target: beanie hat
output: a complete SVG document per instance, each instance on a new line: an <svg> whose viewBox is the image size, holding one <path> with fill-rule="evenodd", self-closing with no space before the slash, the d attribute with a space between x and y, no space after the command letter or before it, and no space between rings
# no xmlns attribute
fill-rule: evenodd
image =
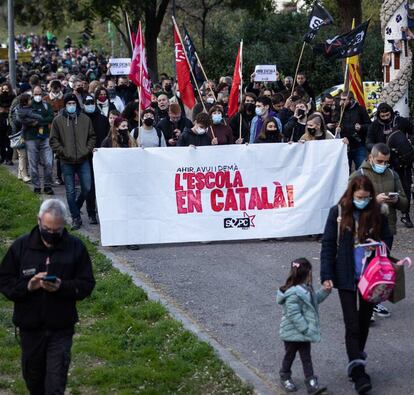
<svg viewBox="0 0 414 395"><path fill-rule="evenodd" d="M77 106L78 107L79 107L79 103L77 97L73 93L69 93L64 96L64 102L65 106L69 101L75 101Z"/></svg>
<svg viewBox="0 0 414 395"><path fill-rule="evenodd" d="M28 91L31 91L32 88L30 84L26 82L24 82L20 84L20 93L24 93Z"/></svg>
<svg viewBox="0 0 414 395"><path fill-rule="evenodd" d="M83 99L83 103L86 105L95 104L95 100L93 96L89 95L88 95Z"/></svg>

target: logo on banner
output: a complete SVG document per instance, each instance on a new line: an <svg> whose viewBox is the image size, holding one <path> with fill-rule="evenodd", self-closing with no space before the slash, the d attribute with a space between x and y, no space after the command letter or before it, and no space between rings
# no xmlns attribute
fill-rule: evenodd
<svg viewBox="0 0 414 395"><path fill-rule="evenodd" d="M227 229L231 229L240 228L246 230L250 228L251 227L255 227L254 221L255 215L253 215L249 216L248 213L244 212L244 217L240 218L225 218L224 221L224 228Z"/></svg>
<svg viewBox="0 0 414 395"><path fill-rule="evenodd" d="M317 30L324 24L324 20L316 16L313 16L310 21L309 23L309 27L312 29Z"/></svg>

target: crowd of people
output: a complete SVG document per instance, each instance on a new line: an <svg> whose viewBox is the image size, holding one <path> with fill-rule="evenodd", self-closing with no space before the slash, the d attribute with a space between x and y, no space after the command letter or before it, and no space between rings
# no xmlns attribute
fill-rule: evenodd
<svg viewBox="0 0 414 395"><path fill-rule="evenodd" d="M308 144L313 141L340 138L347 144L350 174L349 187L337 206L331 208L322 242L321 265L321 290L315 294L311 285L311 265L307 259L293 260L289 278L278 294L278 300L285 310L280 332L287 348L280 373L282 384L287 391L295 391L296 387L291 378L291 368L296 352L300 352L309 393L320 393L321 389L314 374L310 354L310 343L320 339L317 306L334 287L338 288L345 324L349 374L358 392L362 393L372 387L365 370L366 360L365 345L373 313L384 316L390 315L385 306L364 302L356 288L357 272L356 246L367 239L384 240L391 250L397 227L397 210L402 212L401 220L407 228L413 228L410 214L412 158L396 154L387 144L395 131L401 132L400 144L410 145L414 140L414 130L411 120L402 117L384 102L378 106L375 119L371 120L365 108L358 103L351 92L342 92L337 98L325 93L317 108L314 91L305 73L299 72L294 80L290 75L268 84L255 82L254 73L244 89L243 97L236 114L228 118L228 104L232 78L225 75L216 81L205 81L200 87L201 96L192 112L185 109L180 99L174 79L162 73L160 80L152 85L152 99L150 108L141 109L137 89L126 76L112 76L106 57L92 51L73 48L67 39L63 50L51 39L46 46L33 39L33 62L18 67L18 89L14 91L8 80L7 63L0 64L0 161L7 166L18 160L18 178L32 185L33 193L53 195L56 184L65 186L66 196L74 231L83 225L80 212L84 204L91 224L98 224L92 163L93 151L98 148L163 147L269 143L287 142ZM40 287L40 277L30 281L31 287ZM20 37L21 45L26 46L28 39ZM38 169L43 167L43 178ZM80 187L77 192L76 178Z"/></svg>

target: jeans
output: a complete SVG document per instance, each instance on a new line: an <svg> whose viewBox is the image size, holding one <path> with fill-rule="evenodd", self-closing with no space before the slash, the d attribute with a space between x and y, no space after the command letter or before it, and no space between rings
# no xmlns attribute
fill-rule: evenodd
<svg viewBox="0 0 414 395"><path fill-rule="evenodd" d="M359 169L365 159L367 158L368 154L367 149L363 146L362 146L352 149L348 152L348 158L350 173L352 166L352 162L354 162L355 166L355 170Z"/></svg>
<svg viewBox="0 0 414 395"><path fill-rule="evenodd" d="M313 367L311 357L311 342L292 342L284 341L285 349L285 355L282 362L282 366L280 371L280 375L282 379L286 379L291 377L291 367L295 358L297 352L299 352L300 357L302 364L305 378L308 379L314 375Z"/></svg>
<svg viewBox="0 0 414 395"><path fill-rule="evenodd" d="M43 167L44 171L44 188L50 188L53 182L52 178L53 166L53 153L50 147L49 142L49 138L45 139L29 140L25 141L29 164L29 169L32 185L33 183L34 188L40 188L39 165L40 163Z"/></svg>
<svg viewBox="0 0 414 395"><path fill-rule="evenodd" d="M67 376L71 358L70 353L74 331L73 328L59 330L50 330L44 329L29 331L21 330L20 334L22 353L22 373L28 389L31 395L64 395L67 380Z"/></svg>
<svg viewBox="0 0 414 395"><path fill-rule="evenodd" d="M345 338L346 348L349 360L350 361L362 358L362 354L364 351L369 331L370 320L373 312L374 304L365 301L358 290L353 291L349 290L339 290L339 296L342 308L345 327ZM358 298L359 300L359 309L358 306Z"/></svg>
<svg viewBox="0 0 414 395"><path fill-rule="evenodd" d="M79 164L71 164L61 161L61 165L62 173L65 185L67 200L72 219L79 218L80 216L80 210L90 191L91 187L91 174L89 162L90 161L86 160ZM81 191L78 197L76 197L75 180L75 174L77 174L80 181Z"/></svg>

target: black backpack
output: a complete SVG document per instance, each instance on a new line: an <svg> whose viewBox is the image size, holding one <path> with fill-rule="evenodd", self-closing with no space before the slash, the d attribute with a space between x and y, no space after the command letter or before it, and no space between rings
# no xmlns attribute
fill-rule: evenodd
<svg viewBox="0 0 414 395"><path fill-rule="evenodd" d="M160 129L156 128L157 134L159 141L158 147L161 147L162 140L161 137L162 136L161 133L162 133ZM138 137L139 130L137 126L135 129L134 127L134 131L133 135L136 142L137 141Z"/></svg>
<svg viewBox="0 0 414 395"><path fill-rule="evenodd" d="M407 137L405 133L397 129L392 132L388 138L387 143L390 149L391 153L390 161L393 168L400 168L410 166L414 160L414 149L411 143Z"/></svg>

